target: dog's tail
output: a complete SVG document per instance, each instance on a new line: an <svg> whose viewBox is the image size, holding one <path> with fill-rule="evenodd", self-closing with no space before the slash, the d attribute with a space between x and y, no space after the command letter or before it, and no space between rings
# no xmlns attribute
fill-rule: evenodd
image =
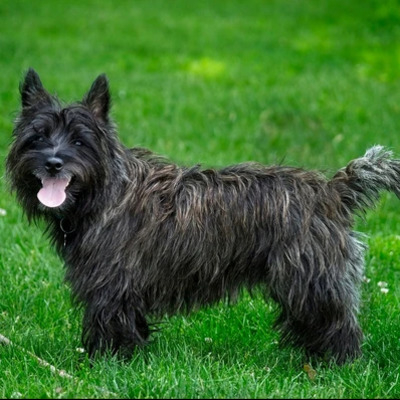
<svg viewBox="0 0 400 400"><path fill-rule="evenodd" d="M375 206L380 197L380 193L384 190L395 193L400 199L400 159L393 158L393 153L379 144L367 150L364 156L351 161L347 166L338 171L329 183L340 196L342 202L350 212L364 211Z"/></svg>

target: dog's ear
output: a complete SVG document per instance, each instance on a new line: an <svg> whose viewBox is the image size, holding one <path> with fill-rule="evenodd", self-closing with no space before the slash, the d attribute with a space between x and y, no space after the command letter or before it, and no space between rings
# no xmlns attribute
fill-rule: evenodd
<svg viewBox="0 0 400 400"><path fill-rule="evenodd" d="M47 91L45 90L39 77L35 70L30 67L27 72L23 81L20 85L21 100L23 108L34 107L38 107L47 104L51 104L51 97Z"/></svg>
<svg viewBox="0 0 400 400"><path fill-rule="evenodd" d="M108 80L105 74L100 74L93 83L90 89L83 99L83 103L86 104L95 116L97 118L104 122L108 122L108 116L111 104L111 100Z"/></svg>

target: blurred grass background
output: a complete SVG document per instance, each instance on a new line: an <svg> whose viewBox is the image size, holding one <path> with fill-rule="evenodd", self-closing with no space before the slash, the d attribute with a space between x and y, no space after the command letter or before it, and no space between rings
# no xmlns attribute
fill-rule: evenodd
<svg viewBox="0 0 400 400"><path fill-rule="evenodd" d="M386 145L400 155L400 1L323 0L202 0L191 2L182 0L56 1L1 0L0 11L0 177L4 176L4 161L11 139L12 126L20 103L18 85L28 67L36 68L46 88L67 102L81 99L98 73L108 74L113 97L113 116L119 128L121 140L128 146L145 146L180 163L218 167L239 162L253 160L322 169L329 176L375 143ZM362 359L344 367L313 365L315 374L305 372L302 352L277 346L278 336L271 329L274 318L274 305L244 295L237 306L220 305L185 317L168 318L162 332L128 364L112 358L97 360L91 368L84 354L79 354L81 313L71 307L68 288L63 282L63 266L43 236L41 227L28 227L20 208L8 191L4 179L0 179L0 333L79 379L73 382L56 376L18 348L0 345L0 398L86 398L90 397L221 398L397 398L400 394L400 320L399 316L400 276L400 221L398 199L385 194L378 208L356 227L367 234L370 250L366 257L366 274L360 318L365 334ZM380 285L385 285L389 292L383 293Z"/></svg>

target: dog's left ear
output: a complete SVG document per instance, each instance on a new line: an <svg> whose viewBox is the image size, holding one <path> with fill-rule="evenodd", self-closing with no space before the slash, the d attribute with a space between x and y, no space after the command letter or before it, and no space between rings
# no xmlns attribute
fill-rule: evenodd
<svg viewBox="0 0 400 400"><path fill-rule="evenodd" d="M83 99L83 103L86 104L95 116L97 118L104 122L108 122L108 116L111 104L111 101L108 80L105 74L100 74L93 83L90 89Z"/></svg>

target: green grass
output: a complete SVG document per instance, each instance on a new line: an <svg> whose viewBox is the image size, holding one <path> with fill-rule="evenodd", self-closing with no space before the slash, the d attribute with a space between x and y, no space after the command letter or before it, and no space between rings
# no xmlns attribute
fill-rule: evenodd
<svg viewBox="0 0 400 400"><path fill-rule="evenodd" d="M67 101L80 99L100 72L108 73L113 95L113 116L119 127L121 139L127 146L145 146L180 163L218 167L243 161L280 162L325 170L328 176L376 142L400 152L400 1L323 0L248 0L192 1L183 0L89 1L4 0L0 2L0 176L4 175L4 160L10 143L13 121L19 106L18 84L29 65L36 68L48 90ZM138 398L397 398L400 394L400 204L392 195L384 195L377 209L356 225L358 229L368 234L369 251L366 257L366 281L363 285L360 319L365 335L362 358L342 367L314 364L315 378L305 372L303 352L277 346L278 334L271 329L275 315L274 305L244 294L236 306L223 304L188 315L166 318L164 328L145 349L138 350L131 362L122 362L108 356L92 364L79 352L81 312L72 307L61 260L55 255L39 227L29 226L2 179L0 183L0 209L6 210L6 216L0 216L0 333L12 340L16 346L0 346L0 398L95 398L103 397ZM25 349L73 375L77 380L62 378L42 367ZM378 282L387 282L388 294L381 293Z"/></svg>

